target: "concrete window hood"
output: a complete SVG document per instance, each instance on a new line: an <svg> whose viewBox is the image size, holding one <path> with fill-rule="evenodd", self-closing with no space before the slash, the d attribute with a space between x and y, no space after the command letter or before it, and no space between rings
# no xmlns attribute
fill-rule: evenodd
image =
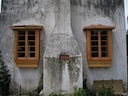
<svg viewBox="0 0 128 96"><path fill-rule="evenodd" d="M86 44L87 56L88 63L89 65L87 66L92 67L110 67L112 62L112 29L116 28L113 26L107 26L99 24L97 25L95 25L85 26L83 30L86 32L86 42L87 40Z"/></svg>
<svg viewBox="0 0 128 96"><path fill-rule="evenodd" d="M35 21L36 20L31 20L33 19L29 20L22 21L13 25L12 27L11 25L11 28L14 32L15 37L14 42L14 59L17 67L36 67L38 66L39 58L39 46L40 38L39 40L40 36L40 31L44 29L42 28L44 27L40 26L40 23Z"/></svg>

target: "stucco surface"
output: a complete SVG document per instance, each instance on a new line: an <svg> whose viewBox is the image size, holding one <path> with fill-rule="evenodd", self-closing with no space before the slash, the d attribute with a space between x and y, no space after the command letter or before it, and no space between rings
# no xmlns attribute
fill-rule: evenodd
<svg viewBox="0 0 128 96"><path fill-rule="evenodd" d="M123 5L123 1L115 0L94 0L96 1L88 0L75 0L76 2L75 4L73 0L72 1L72 8L71 6L72 11L71 12L72 28L78 42L78 43L83 55L83 58L86 57L86 49L85 51L86 43L86 35L83 31L83 26L88 25L94 24L113 25L115 26L115 28L112 33L112 49L113 47L112 56L112 65L108 68L89 68L89 70L88 72L88 68L86 67L84 67L84 76L87 77L89 84L93 84L90 82L93 80L105 80L118 79L122 79L124 84L125 88L127 87L127 68L126 49L126 35L124 15ZM85 66L89 64L87 62L85 58L84 65Z"/></svg>
<svg viewBox="0 0 128 96"><path fill-rule="evenodd" d="M62 92L69 93L73 92L74 87L82 87L83 85L83 78L82 59L82 55L80 51L79 47L75 38L73 34L73 32L71 28L71 12L70 1L68 0L61 0L57 2L56 1L56 6L59 6L55 8L56 12L55 18L56 22L56 24L52 34L51 33L50 39L46 47L46 49L44 55L44 60L43 73L44 79L43 77L44 85L44 89L43 87L44 95L46 96L51 93L53 92L57 92L62 93ZM70 59L66 60L62 60L60 59L60 55L68 55Z"/></svg>
<svg viewBox="0 0 128 96"><path fill-rule="evenodd" d="M0 48L2 51L3 58L5 63L10 71L12 80L12 87L15 87L13 91L15 91L19 92L20 87L26 91L30 91L36 88L43 73L43 60L45 48L47 49L47 47L50 41L50 37L52 33L56 30L56 26L59 26L57 30L59 29L61 34L62 33L69 32L69 36L75 38L75 41L80 50L79 50L82 54L83 74L83 78L87 78L87 85L88 85L90 89L92 84L93 84L93 80L120 79L122 79L126 90L127 84L127 69L126 48L125 21L123 0L71 0L71 5L67 11L62 11L64 12L58 11L61 10L61 7L57 5L60 3L60 0L12 0L3 0L2 5L2 12L0 15ZM38 68L20 68L16 67L14 60L14 34L10 28L12 25L25 20L30 20L28 19L33 18L39 21L41 25L45 28L44 29L41 33L40 38L40 60ZM83 33L83 28L85 25L94 24L99 24L99 20L97 23L97 17L100 18L100 22L108 25L111 24L115 25L115 29L114 29L112 35L113 39L113 43L112 64L109 68L88 68L88 63L86 57L86 36L84 31ZM62 9L66 7L66 0L61 0L64 2L61 2ZM53 56L54 54L50 55L46 55L47 57L49 56ZM70 14L71 12L71 15L67 15L65 16L66 13ZM71 29L67 24L71 25ZM104 21L107 19L109 21L108 22ZM69 10L71 6L71 11L69 11ZM106 18L106 19L101 19L102 18ZM56 14L60 14L59 16ZM56 53L58 52L60 51L56 51ZM62 45L59 46L63 46L63 43ZM71 19L68 18L71 17Z"/></svg>
<svg viewBox="0 0 128 96"><path fill-rule="evenodd" d="M20 22L18 22L12 25L13 26L42 26L42 25L39 20L31 18L24 20Z"/></svg>

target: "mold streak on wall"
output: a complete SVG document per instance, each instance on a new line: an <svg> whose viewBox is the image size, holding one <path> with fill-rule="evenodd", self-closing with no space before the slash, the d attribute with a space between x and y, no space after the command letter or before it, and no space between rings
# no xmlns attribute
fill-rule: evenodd
<svg viewBox="0 0 128 96"><path fill-rule="evenodd" d="M126 75L127 74L126 70L127 70L126 48L125 24L124 15L124 5L123 0L83 0L71 0L71 20L72 28L77 40L79 45L82 52L83 58L85 57L84 66L88 66L88 62L86 60L86 32L84 35L82 28L87 25L105 24L109 25L111 23L106 22L101 18L105 18L112 22L115 27L115 28L112 33L113 41L113 50L112 55L113 53L112 60L112 66L109 68L89 68L84 67L84 78L88 77L87 78L87 82L89 82L89 84L92 84L92 80L96 80L101 79L101 80L106 79L120 79L122 78L124 82L124 86L127 82ZM123 77L122 77L121 73L125 73L125 76ZM122 70L124 67L125 71L123 70L121 72L120 67ZM98 18L100 18L103 20L98 20ZM80 1L84 3L80 4ZM123 56L121 56L122 53ZM125 88L127 87L126 85L125 87ZM123 52L122 50L123 48ZM122 47L123 46L125 47ZM120 57L119 55L120 54ZM113 75L110 75L111 74Z"/></svg>
<svg viewBox="0 0 128 96"><path fill-rule="evenodd" d="M41 78L43 74L44 82L44 90L49 93L53 91L61 91L71 89L72 92L72 86L78 85L78 88L82 86L83 79L87 79L87 86L91 89L94 80L119 79L123 80L124 86L126 90L127 86L127 69L126 46L125 23L124 8L124 4L123 0L2 0L2 8L0 16L0 49L2 52L3 59L5 63L10 71L12 80L11 84L13 92L14 90L17 95L21 87L21 92L27 92L31 91L35 89L39 86L40 76ZM37 68L20 68L16 66L14 59L14 33L10 28L12 25L24 20L27 21L31 19L39 20L41 25L44 29L40 33L40 58L39 63ZM88 68L88 62L86 56L86 34L83 30L84 26L93 24L114 25L115 29L112 32L112 49L113 47L112 56L112 65L108 68ZM60 55L65 55L69 56L67 60L63 61L59 60ZM66 80L68 80L67 84L70 85L70 88L65 86Z"/></svg>

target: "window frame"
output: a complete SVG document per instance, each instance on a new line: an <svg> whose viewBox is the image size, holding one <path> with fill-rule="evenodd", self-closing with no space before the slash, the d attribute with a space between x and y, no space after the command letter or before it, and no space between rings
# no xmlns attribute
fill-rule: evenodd
<svg viewBox="0 0 128 96"><path fill-rule="evenodd" d="M37 67L38 65L39 59L39 57L40 53L39 55L40 45L40 31L44 29L43 28L42 26L12 26L11 28L14 32L14 59L17 67ZM29 56L22 57L18 57L18 31L20 31L21 30L25 30L25 35L27 31L28 33L28 30L35 30L35 57L27 57ZM28 54L28 51L25 50L25 55L26 53L27 52ZM28 39L27 40L28 42Z"/></svg>
<svg viewBox="0 0 128 96"><path fill-rule="evenodd" d="M86 33L86 51L87 55L85 56L87 56L88 66L91 67L110 67L111 66L112 58L112 29L116 28L113 26L98 25L92 25L90 26L86 26L85 25L84 30ZM108 52L108 56L106 57L102 57L101 55L97 57L92 57L91 54L92 50L91 52L91 30L99 30L97 31L102 30L108 31L107 32L107 37L109 37L109 39L107 39L108 45L107 45L109 50L108 50L107 54ZM98 45L98 52L100 55L102 51L101 50L101 45L102 44ZM98 40L98 43L101 43L101 40ZM99 32L98 34L100 34Z"/></svg>

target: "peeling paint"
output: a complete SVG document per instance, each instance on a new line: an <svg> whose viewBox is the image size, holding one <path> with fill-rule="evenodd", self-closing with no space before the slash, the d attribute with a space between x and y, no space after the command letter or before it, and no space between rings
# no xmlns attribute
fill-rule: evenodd
<svg viewBox="0 0 128 96"><path fill-rule="evenodd" d="M77 82L79 78L80 69L80 65L81 66L79 62L80 62L80 58L78 57L72 57L69 61L69 66L68 64L69 68L70 79L72 83Z"/></svg>
<svg viewBox="0 0 128 96"><path fill-rule="evenodd" d="M45 94L47 94L53 92L61 92L63 91L68 92L72 92L70 91L74 89L73 88L77 86L82 86L77 82L80 82L78 81L83 79L81 78L80 80L81 75L82 77L82 72L81 68L82 68L81 62L81 58L79 57L72 57L68 60L67 61L63 61L61 60L60 62L59 58L54 58L56 57L51 58L52 57L48 58L43 59L45 60L44 69L45 69L44 72L45 72L44 77L44 90ZM66 85L68 86L65 86Z"/></svg>
<svg viewBox="0 0 128 96"><path fill-rule="evenodd" d="M65 63L69 65L67 67L69 71L69 78L72 86L77 85L82 86L80 81L83 81L82 77L85 78L87 79L88 85L92 85L93 80L100 79L122 79L126 89L127 83L127 73L126 50L125 27L123 4L123 0L71 0L71 5L68 5L68 10L64 11L65 7L69 0L64 0L61 3L63 7L59 6L60 0L2 0L2 11L0 15L0 28L3 30L0 30L1 35L0 36L0 48L4 57L5 63L9 68L12 75L12 82L15 82L13 88L19 90L20 86L22 87L21 89L29 92L38 86L39 80L43 70L46 77L47 78L45 82L49 85L46 90L51 89L56 85L59 86L54 89L59 90L64 87L61 86L62 82L62 71L64 67ZM112 67L105 69L99 68L88 69L88 65L86 55L86 37L84 31L83 33L83 28L88 20L93 20L93 16L95 19L97 16L100 17L109 18L115 24L115 28L113 31L113 58ZM28 19L26 18L31 18L38 19L44 27L44 31L40 34L40 56L39 67L31 69L32 68L27 68L21 69L16 66L14 60L14 34L9 27L20 21ZM65 53L71 57L69 61L62 62L58 60L61 53ZM25 80L29 81L30 78L32 83L28 85ZM47 71L52 78L48 78ZM79 68L81 64L85 65L82 68ZM83 73L81 69L84 69L84 77L83 77ZM81 62L83 57L83 63L79 64ZM46 66L48 70L44 70ZM54 32L58 33L53 35ZM59 25L58 30L57 28L58 24ZM108 22L103 22L108 24ZM53 71L57 70L57 72ZM55 77L57 79L57 83ZM5 55L8 54L8 56ZM71 7L71 12L70 10ZM45 32L45 37L44 35ZM44 53L45 50L45 55Z"/></svg>
<svg viewBox="0 0 128 96"><path fill-rule="evenodd" d="M112 16L112 14L114 14L118 8L124 8L122 7L123 5L123 1L121 0L94 0L96 1L92 0L71 0L71 1L72 6L76 5L74 6L79 6L84 7L82 6L83 4L86 9L84 10L90 10L91 9L95 10L98 14L104 13L104 15L108 16ZM84 2L82 5L81 2L84 1Z"/></svg>

